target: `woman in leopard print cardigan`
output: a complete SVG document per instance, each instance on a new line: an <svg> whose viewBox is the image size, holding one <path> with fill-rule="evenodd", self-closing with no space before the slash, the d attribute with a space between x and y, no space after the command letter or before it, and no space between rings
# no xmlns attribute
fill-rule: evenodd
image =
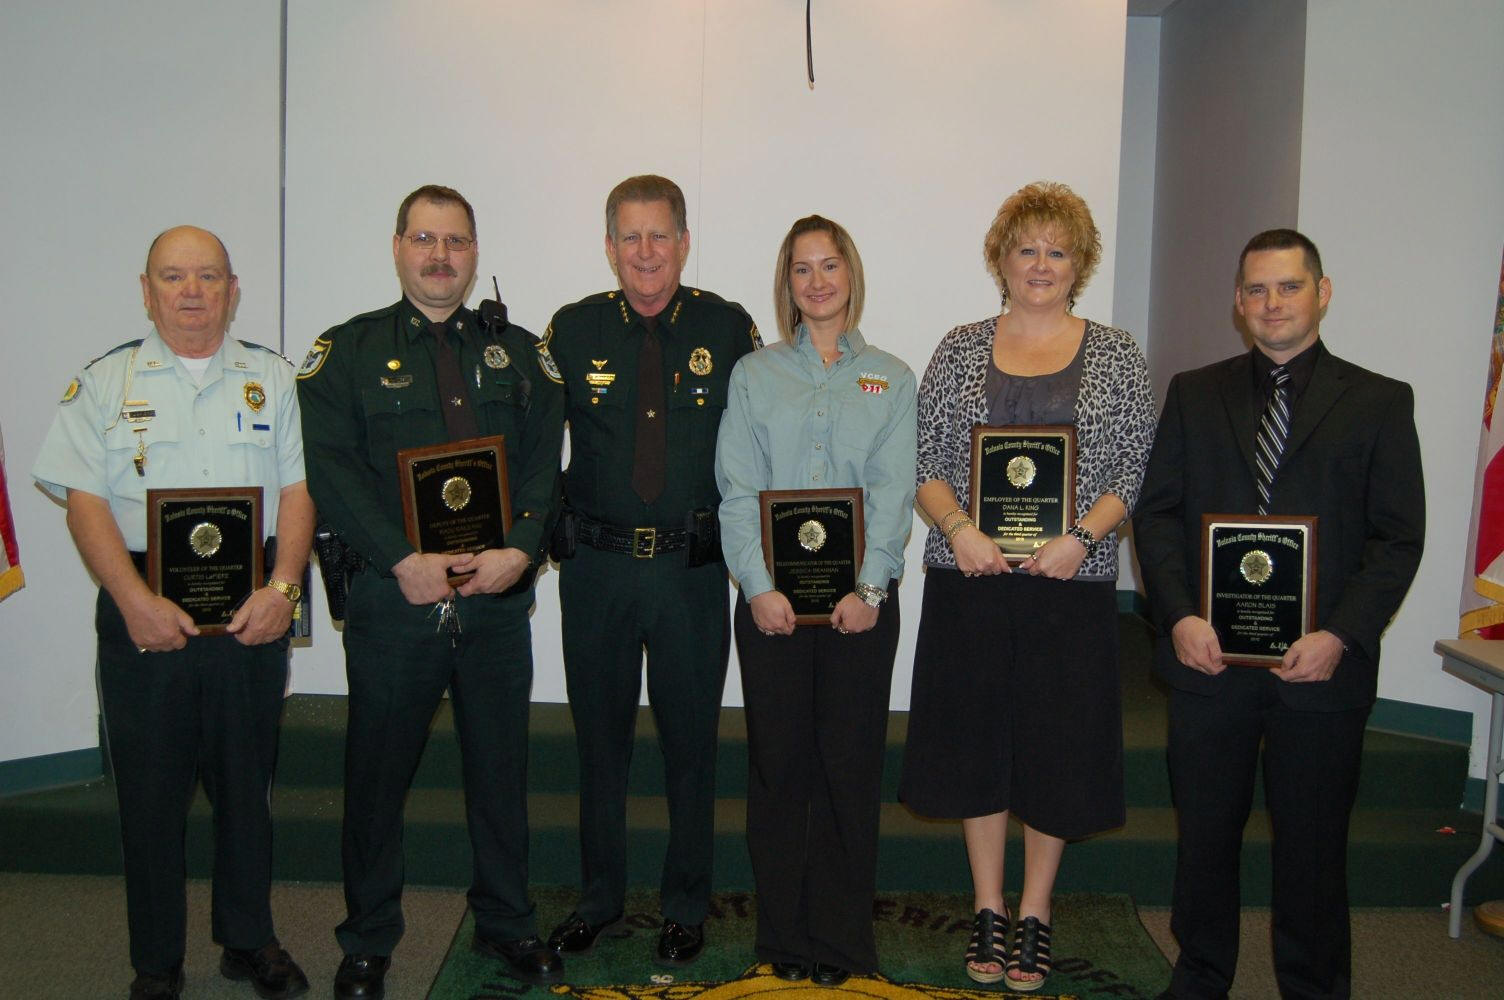
<svg viewBox="0 0 1504 1000"><path fill-rule="evenodd" d="M1069 311L1100 257L1100 239L1085 203L1065 185L1039 182L1007 199L988 234L983 250L1007 308L1000 316L955 328L941 340L924 378L919 397L918 502L933 524L925 545L926 579L916 655L901 799L922 815L961 819L973 879L976 915L965 968L971 978L1026 992L1040 988L1050 968L1050 898L1065 842L1123 824L1121 713L1116 641L1117 526L1125 520L1138 495L1155 425L1154 401L1143 356L1128 333L1073 316ZM1077 437L1075 511L1071 532L1046 541L1015 568L969 517L970 430L976 425L1075 425ZM1024 876L1016 926L1003 899L1005 833L1010 812L1024 830Z"/></svg>

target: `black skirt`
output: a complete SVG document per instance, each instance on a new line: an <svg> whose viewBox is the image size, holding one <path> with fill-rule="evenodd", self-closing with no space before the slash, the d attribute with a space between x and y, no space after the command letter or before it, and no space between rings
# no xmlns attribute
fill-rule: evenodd
<svg viewBox="0 0 1504 1000"><path fill-rule="evenodd" d="M1115 585L1110 581L1060 581L1018 573L968 579L955 569L928 567L913 672L913 688L900 798L918 814L938 818L970 818L1008 811L1036 831L1071 840L1121 826L1125 821L1122 730Z"/></svg>

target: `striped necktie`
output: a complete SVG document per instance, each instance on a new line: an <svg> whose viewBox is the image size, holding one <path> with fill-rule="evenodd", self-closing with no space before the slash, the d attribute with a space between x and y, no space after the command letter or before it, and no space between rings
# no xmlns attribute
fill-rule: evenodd
<svg viewBox="0 0 1504 1000"><path fill-rule="evenodd" d="M1271 488L1280 465L1290 426L1289 392L1288 385L1291 376L1287 368L1282 365L1273 367L1270 373L1273 388L1266 405L1256 437L1257 486L1260 498L1258 509L1260 515L1266 515L1271 502Z"/></svg>

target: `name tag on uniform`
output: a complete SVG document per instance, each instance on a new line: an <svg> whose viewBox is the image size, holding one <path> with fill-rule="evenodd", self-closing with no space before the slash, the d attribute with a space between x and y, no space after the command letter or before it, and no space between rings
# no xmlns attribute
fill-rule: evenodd
<svg viewBox="0 0 1504 1000"><path fill-rule="evenodd" d="M405 388L411 385L413 381L413 376L409 375L399 375L397 376L382 376L380 380L382 386L389 389L396 389Z"/></svg>
<svg viewBox="0 0 1504 1000"><path fill-rule="evenodd" d="M156 415L155 410L148 401L137 401L125 400L122 405L121 418L129 423L142 423L150 420Z"/></svg>

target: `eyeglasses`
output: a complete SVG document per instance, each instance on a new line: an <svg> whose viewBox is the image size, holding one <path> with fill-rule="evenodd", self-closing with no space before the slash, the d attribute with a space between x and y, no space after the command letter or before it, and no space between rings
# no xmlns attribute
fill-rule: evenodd
<svg viewBox="0 0 1504 1000"><path fill-rule="evenodd" d="M455 235L441 237L435 234L424 231L404 237L411 243L421 249L431 252L441 241L450 252L465 252L472 248L477 241L472 238Z"/></svg>

